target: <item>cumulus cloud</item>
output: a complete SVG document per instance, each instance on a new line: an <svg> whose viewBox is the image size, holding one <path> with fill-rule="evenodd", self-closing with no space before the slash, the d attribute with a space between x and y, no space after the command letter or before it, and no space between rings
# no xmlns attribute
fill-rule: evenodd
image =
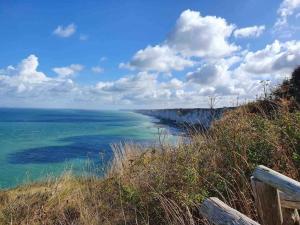
<svg viewBox="0 0 300 225"><path fill-rule="evenodd" d="M34 55L30 55L20 63L15 71L16 74L24 81L31 83L39 83L47 80L47 78L45 74L41 72L37 71L38 64L38 58ZM11 70L14 67L10 67Z"/></svg>
<svg viewBox="0 0 300 225"><path fill-rule="evenodd" d="M10 66L5 69L0 70L0 101L4 106L7 102L10 104L15 104L19 106L27 107L32 106L41 106L47 104L51 105L49 101L59 101L55 98L61 94L67 97L64 93L70 93L74 90L75 86L72 80L69 79L51 78L42 72L38 71L38 57L34 55L30 55L19 63L16 67ZM72 95L69 96L71 101Z"/></svg>
<svg viewBox="0 0 300 225"><path fill-rule="evenodd" d="M230 43L228 39L231 36L235 26L227 23L227 21L223 18L212 16L202 16L199 11L185 10L179 17L173 30L164 42L158 45L153 46L149 46L144 49L139 50L132 58L130 62L120 64L120 68L136 69L142 71L151 71L169 73L172 71L181 71L196 64L192 58L199 57L204 59L219 58L228 56L240 48L233 43Z"/></svg>
<svg viewBox="0 0 300 225"><path fill-rule="evenodd" d="M220 57L228 55L237 50L238 50L238 46L232 43L229 43L228 39L231 35L235 27L234 25L230 24L223 18L218 17L214 16L202 16L200 12L189 10L185 10L180 16L176 23L175 27L169 36L167 40L168 45L185 55L189 56L208 57Z"/></svg>
<svg viewBox="0 0 300 225"><path fill-rule="evenodd" d="M104 91L121 92L133 92L140 91L144 90L145 92L149 89L151 89L151 86L155 84L156 80L156 76L154 75L149 74L145 72L141 72L136 75L134 75L123 77L115 81L111 82L99 82L97 85L98 88Z"/></svg>
<svg viewBox="0 0 300 225"><path fill-rule="evenodd" d="M118 79L105 82L99 82L95 85L87 86L77 84L67 77L50 77L38 70L38 57L31 55L23 60L16 66L10 66L0 70L0 103L2 106L45 107L72 107L97 108L105 106L110 108L131 107L139 107L143 108L148 107L160 107L163 105L167 107L173 107L178 104L179 105L192 106L196 100L200 104L201 100L197 99L200 92L192 90L185 90L185 82L176 78L173 78L166 81L159 81L157 75L145 72L140 72L136 74L126 76Z"/></svg>
<svg viewBox="0 0 300 225"><path fill-rule="evenodd" d="M258 51L248 51L238 57L225 58L216 60L211 62L205 63L193 72L188 72L186 76L187 83L183 84L190 90L198 86L199 92L199 96L209 95L230 96L238 95L248 99L254 98L255 96L260 94L262 90L261 80L269 80L273 86L274 85L281 83L283 79L289 76L294 68L300 64L300 41L293 41L281 42L277 40Z"/></svg>
<svg viewBox="0 0 300 225"><path fill-rule="evenodd" d="M57 67L53 68L53 71L62 77L68 77L74 75L74 74L79 72L82 71L84 67L82 65L78 64L71 64L71 65L64 67Z"/></svg>
<svg viewBox="0 0 300 225"><path fill-rule="evenodd" d="M50 80L44 73L37 71L38 63L38 58L34 55L30 55L25 59L20 62L16 67L13 66L9 66L5 69L0 70L0 88L2 92L9 93L22 93L28 90L31 90L49 81Z"/></svg>
<svg viewBox="0 0 300 225"><path fill-rule="evenodd" d="M246 97L251 97L251 88L256 87L259 83L249 78L235 76L236 71L231 67L242 60L240 57L233 56L229 58L213 60L209 63L203 65L195 71L187 73L185 81L177 78L168 79L167 81L160 81L158 74L153 74L145 72L141 72L135 75L127 76L114 81L103 82L99 82L97 86L97 91L102 94L114 96L114 102L125 102L129 104L137 106L155 107L194 107L198 106L203 107L207 107L207 96L212 95L223 96L219 106L222 106L231 104L234 97L238 95Z"/></svg>
<svg viewBox="0 0 300 225"><path fill-rule="evenodd" d="M246 89L249 87L251 82L248 82L246 86L241 84L247 80L243 77L241 79L235 75L235 70L239 67L234 67L235 69L232 69L232 66L241 61L240 57L233 56L229 58L224 59L218 59L204 64L196 70L192 72L188 72L186 75L186 79L189 85L195 87L195 84L199 91L200 96L210 95L227 96L245 95L247 93Z"/></svg>
<svg viewBox="0 0 300 225"><path fill-rule="evenodd" d="M94 85L86 86L77 84L67 76L50 77L38 70L38 57L31 55L23 60L16 66L8 66L7 68L0 70L0 101L1 105L17 104L19 106L50 107L48 106L63 107L74 107L97 108L105 106L111 108L117 107L134 108L189 107L207 107L207 100L209 95L219 96L223 96L218 106L231 105L233 98L238 95L242 98L254 98L261 88L260 79L266 79L275 81L280 81L283 77L278 76L283 72L292 70L299 60L300 45L297 41L283 42L275 41L275 42L256 52L246 52L243 56L218 59L203 64L199 68L187 73L186 79L172 78L166 78L162 81L156 73L142 72L122 77L116 80L102 81ZM256 70L262 67L262 70ZM273 54L274 58L271 60Z"/></svg>
<svg viewBox="0 0 300 225"><path fill-rule="evenodd" d="M159 44L155 46L149 46L144 49L140 50L135 54L130 62L126 64L122 63L120 65L121 69L122 68L136 69L144 71L153 71L169 73L172 70L180 71L187 67L193 66L193 61L187 59L178 54L172 49L165 45L160 46Z"/></svg>
<svg viewBox="0 0 300 225"><path fill-rule="evenodd" d="M194 82L190 80L186 81L175 78L170 79L166 81L159 81L157 75L144 72L141 72L135 75L126 76L114 81L102 82L98 83L94 90L95 92L104 96L110 96L110 101L120 104L121 103L130 106L145 108L180 107L208 107L208 99L207 95L213 95L224 96L220 106L223 106L231 104L233 96L241 94L245 94L245 90L237 85L237 83L228 80L225 74L216 74L220 79L216 78L218 82L208 82L204 83Z"/></svg>
<svg viewBox="0 0 300 225"><path fill-rule="evenodd" d="M72 36L76 31L76 25L72 23L65 27L61 25L58 26L53 32L53 34L60 37L65 38Z"/></svg>
<svg viewBox="0 0 300 225"><path fill-rule="evenodd" d="M186 100L192 96L192 92L188 93L183 90L183 82L175 78L173 78L166 82L159 82L156 74L153 74L145 72L140 72L137 74L123 77L117 80L108 82L99 82L96 87L96 91L102 95L111 96L113 98L111 101L120 103L121 102L126 105L135 105L135 107L146 108L144 107L152 108L165 106L166 107L173 107L176 102L180 104L179 102ZM186 106L189 103L185 102Z"/></svg>
<svg viewBox="0 0 300 225"><path fill-rule="evenodd" d="M182 89L184 86L185 85L184 82L176 78L172 78L169 82L165 83L162 83L162 86L166 88L177 89Z"/></svg>
<svg viewBox="0 0 300 225"><path fill-rule="evenodd" d="M300 59L300 41L292 41L282 42L275 40L272 44L268 45L263 49L255 52L248 52L245 57L244 61L241 66L244 70L255 75L270 74L275 73L281 73L285 75L291 72L295 67L299 65Z"/></svg>
<svg viewBox="0 0 300 225"><path fill-rule="evenodd" d="M254 37L258 37L264 32L265 28L265 26L263 25L259 26L254 26L248 27L237 29L234 32L234 36L237 38Z"/></svg>

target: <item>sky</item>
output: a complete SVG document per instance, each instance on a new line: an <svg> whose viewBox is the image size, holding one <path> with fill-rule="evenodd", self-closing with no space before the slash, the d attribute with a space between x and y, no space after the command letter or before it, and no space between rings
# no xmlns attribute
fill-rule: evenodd
<svg viewBox="0 0 300 225"><path fill-rule="evenodd" d="M46 1L28 0L0 0L0 107L69 108L94 109L126 109L208 107L210 98L216 99L216 107L232 106L240 102L253 100L262 94L263 85L267 83L270 87L274 87L288 77L293 69L300 64L300 0L154 0L150 1L134 0L78 0L68 1L50 0Z"/></svg>

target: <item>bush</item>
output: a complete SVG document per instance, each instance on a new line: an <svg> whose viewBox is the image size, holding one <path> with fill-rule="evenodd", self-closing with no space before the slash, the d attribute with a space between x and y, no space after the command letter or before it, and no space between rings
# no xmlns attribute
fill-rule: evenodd
<svg viewBox="0 0 300 225"><path fill-rule="evenodd" d="M276 100L286 99L294 101L298 104L300 104L300 66L293 71L293 72L290 79L283 81L283 83L271 93L271 97L275 97Z"/></svg>
<svg viewBox="0 0 300 225"><path fill-rule="evenodd" d="M291 94L293 97L294 95L296 100L299 104L300 102L300 66L297 68L296 68L292 74L291 81L290 80L292 88L291 89Z"/></svg>

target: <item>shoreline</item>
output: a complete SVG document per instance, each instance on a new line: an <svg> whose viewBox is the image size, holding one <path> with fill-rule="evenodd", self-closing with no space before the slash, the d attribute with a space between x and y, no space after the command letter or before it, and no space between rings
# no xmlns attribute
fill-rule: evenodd
<svg viewBox="0 0 300 225"><path fill-rule="evenodd" d="M212 109L206 108L191 108L185 109L181 108L165 109L134 110L134 112L140 114L145 115L158 120L158 122L153 120L153 123L165 125L169 127L177 129L184 134L188 134L196 132L206 132L210 127L212 122L221 118L224 112L234 109L234 107L225 107L221 108Z"/></svg>

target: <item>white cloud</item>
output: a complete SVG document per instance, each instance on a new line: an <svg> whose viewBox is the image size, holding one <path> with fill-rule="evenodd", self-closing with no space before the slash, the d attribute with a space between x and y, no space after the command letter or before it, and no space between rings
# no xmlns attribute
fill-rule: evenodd
<svg viewBox="0 0 300 225"><path fill-rule="evenodd" d="M300 0L283 0L283 1L280 6L278 10L278 14L282 17L286 17L294 14L295 11L300 8Z"/></svg>
<svg viewBox="0 0 300 225"><path fill-rule="evenodd" d="M250 97L253 92L248 91L256 85L256 87L258 82L243 78L240 80L235 75L233 70L230 70L231 66L234 65L241 60L240 57L229 57L231 58L214 60L209 64L205 64L194 72L187 73L187 80L181 80L177 78L168 79L167 81L159 81L157 74L150 74L146 72L141 72L135 75L127 76L114 81L103 82L99 82L97 86L97 92L113 98L112 102L122 102L133 106L142 108L169 107L207 107L207 103L208 95L213 95L224 96L219 106L222 106L231 104L233 98L238 95Z"/></svg>
<svg viewBox="0 0 300 225"><path fill-rule="evenodd" d="M234 35L236 38L253 37L259 37L264 31L265 30L265 26L261 25L262 26L254 26L248 27L237 29L234 31Z"/></svg>
<svg viewBox="0 0 300 225"><path fill-rule="evenodd" d="M152 71L168 73L174 70L178 71L182 70L186 67L189 67L195 65L192 61L185 58L180 55L176 54L176 52L165 45L161 46L157 45L155 46L149 46L144 49L140 50L135 54L130 62L126 64L122 63L120 65L121 68L137 69L143 71Z"/></svg>
<svg viewBox="0 0 300 225"><path fill-rule="evenodd" d="M235 56L225 59L220 59L214 60L203 65L195 71L187 73L186 77L188 84L192 86L196 86L199 90L199 95L201 96L214 95L231 97L238 95L245 95L247 87L252 83L249 81L247 85L243 85L240 83L246 82L246 78L242 78L242 80L235 76L235 69L231 69L236 63L240 62L241 58Z"/></svg>
<svg viewBox="0 0 300 225"><path fill-rule="evenodd" d="M92 72L97 73L101 73L105 70L103 68L99 66L96 66L91 68Z"/></svg>
<svg viewBox="0 0 300 225"><path fill-rule="evenodd" d="M60 25L53 31L53 35L54 34L60 37L65 38L72 36L76 31L76 25L72 23L65 27L61 25Z"/></svg>
<svg viewBox="0 0 300 225"><path fill-rule="evenodd" d="M294 68L300 64L300 41L289 41L281 43L277 40L272 43L273 44L267 45L264 49L254 52L248 52L245 57L244 61L241 66L246 72L251 73L255 75L269 74L276 73L282 73L283 76L289 74Z"/></svg>
<svg viewBox="0 0 300 225"><path fill-rule="evenodd" d="M180 71L197 64L190 58L195 57L200 57L204 59L219 58L231 55L231 54L240 48L231 42L230 44L228 40L236 26L227 23L225 19L213 16L202 16L199 11L185 10L178 19L174 28L166 40L161 44L153 46L149 46L144 49L139 50L133 57L129 63L121 63L120 68L136 69L142 71L147 71L169 73L173 71Z"/></svg>
<svg viewBox="0 0 300 225"><path fill-rule="evenodd" d="M277 12L279 16L275 24L275 28L277 29L281 29L286 26L288 25L288 17L289 17L295 14L300 8L300 0L283 0Z"/></svg>
<svg viewBox="0 0 300 225"><path fill-rule="evenodd" d="M49 79L44 73L37 71L38 63L38 58L34 55L30 55L25 59L20 62L17 67L9 66L5 69L0 70L0 86L5 87L7 87L2 89L2 91L13 90L20 92L30 89L43 83L49 81Z"/></svg>
<svg viewBox="0 0 300 225"><path fill-rule="evenodd" d="M42 72L38 71L38 58L34 55L30 55L19 63L17 67L10 66L5 69L0 70L0 102L2 106L6 104L10 105L27 107L46 106L47 103L49 106L59 100L55 98L60 95L64 95L66 97L70 97L70 101L73 97L65 94L74 90L75 86L72 80L67 79L51 78Z"/></svg>
<svg viewBox="0 0 300 225"><path fill-rule="evenodd" d="M116 80L102 81L94 85L86 86L77 84L67 76L50 77L38 70L38 58L32 55L23 60L16 66L8 66L7 68L0 70L0 105L5 106L14 105L32 107L71 107L98 108L102 107L115 108L156 108L179 107L208 107L207 96L211 95L218 96L223 96L218 106L230 106L234 98L238 95L242 98L253 98L261 89L260 80L267 79L276 82L283 80L281 74L292 70L299 61L300 42L294 41L281 43L276 41L261 50L254 52L247 52L239 57L235 56L228 58L215 59L205 63L193 72L187 73L186 80L175 78L164 78L162 81L156 74L144 72L122 77Z"/></svg>
<svg viewBox="0 0 300 225"><path fill-rule="evenodd" d="M149 74L145 72L141 72L135 75L126 76L114 81L106 82L99 82L96 86L95 91L102 95L111 96L111 102L118 104L122 103L126 105L127 104L132 105L143 104L154 104L152 103L159 100L160 104L162 99L168 100L169 91L165 90L159 89L156 75L152 74Z"/></svg>
<svg viewBox="0 0 300 225"><path fill-rule="evenodd" d="M97 85L98 88L104 91L121 92L125 91L126 92L134 92L139 91L143 92L143 89L146 93L147 89L148 89L152 88L150 87L155 84L156 80L156 75L149 74L145 72L141 72L136 75L126 76L112 82L99 82Z"/></svg>
<svg viewBox="0 0 300 225"><path fill-rule="evenodd" d="M127 76L108 82L100 82L96 85L89 86L79 85L67 77L63 76L54 77L50 77L38 70L38 59L34 54L25 59L17 66L9 66L5 69L0 70L0 103L2 106L35 107L67 107L76 108L80 107L89 108L99 108L105 106L110 108L131 107L139 105L147 106L145 104L160 106L167 99L172 99L172 105L176 99L175 96L183 95L181 91L174 93L182 87L183 82L174 78L170 81L161 83L157 79L157 75L142 72L135 75Z"/></svg>
<svg viewBox="0 0 300 225"><path fill-rule="evenodd" d="M70 66L62 67L57 67L53 68L53 71L62 77L68 77L74 75L74 74L79 72L83 70L84 67L82 65L78 64L71 64Z"/></svg>
<svg viewBox="0 0 300 225"><path fill-rule="evenodd" d="M109 96L111 103L127 105L127 107L152 108L184 107L207 107L208 100L207 94L215 95L225 95L224 100L220 104L224 106L230 104L232 97L244 92L244 90L230 83L217 82L217 84L211 83L204 85L196 83L183 81L176 78L173 78L167 81L161 82L157 79L157 75L144 72L141 72L135 75L126 76L114 81L104 82L99 82L93 91L103 96ZM221 75L221 78L226 77Z"/></svg>
<svg viewBox="0 0 300 225"><path fill-rule="evenodd" d="M180 80L176 78L172 78L168 83L162 85L165 85L165 87L170 88L180 89L184 87L184 83Z"/></svg>
<svg viewBox="0 0 300 225"><path fill-rule="evenodd" d="M231 35L235 27L234 25L230 24L223 18L218 17L214 16L202 16L198 11L187 10L182 13L177 21L174 29L171 33L167 41L168 45L185 55L189 56L208 57L220 57L228 55L239 49L235 44L229 43L228 39Z"/></svg>
<svg viewBox="0 0 300 225"><path fill-rule="evenodd" d="M114 81L106 82L99 82L96 87L95 91L99 94L106 96L111 96L110 101L119 104L127 105L127 107L134 106L140 108L161 108L162 106L167 107L173 107L176 103L179 105L183 103L187 106L189 104L186 100L192 96L192 92L186 92L181 88L185 88L183 82L175 78L173 78L166 82L159 82L156 75L145 72L141 72L134 75L126 76Z"/></svg>
<svg viewBox="0 0 300 225"><path fill-rule="evenodd" d="M18 66L17 70L15 70L19 73L19 77L23 79L23 81L25 81L31 83L37 83L42 82L47 80L47 78L45 74L37 71L38 64L38 58L34 55L30 55L29 57L23 60L22 61Z"/></svg>

